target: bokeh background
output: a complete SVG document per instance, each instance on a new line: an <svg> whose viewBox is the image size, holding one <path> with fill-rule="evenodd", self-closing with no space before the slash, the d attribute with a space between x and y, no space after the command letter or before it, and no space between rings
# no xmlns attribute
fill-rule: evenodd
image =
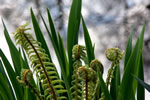
<svg viewBox="0 0 150 100"><path fill-rule="evenodd" d="M142 28L142 26L146 21L146 30L144 40L143 54L144 60L145 78L145 82L149 83L150 85L150 0L81 0L83 1L82 8L82 13L86 23L92 40L95 45L95 52L96 58L100 60L104 65L104 73L105 73L104 77L105 79L106 75L108 69L110 65L110 62L106 59L105 54L105 50L108 48L114 47L118 47L124 50L126 46L127 39L130 32L133 28L134 26L134 38L133 40L134 44L137 37L140 33ZM55 24L56 28L63 38L64 42L66 42L66 37L69 11L71 4L72 0L0 0L0 18L3 18L7 27L9 31L9 33L15 32L15 30L19 25L23 24L27 21L31 22L30 14L30 10L31 6L34 12L42 29L42 30L45 34L45 38L47 36L46 31L43 25L42 21L40 17L40 11L46 20L47 20L46 8L49 8ZM3 28L1 20L0 23L0 48L2 49L9 59L11 61L8 47L3 34ZM49 40L47 40L49 45L49 48L52 54L54 60L56 60L55 55L52 48L51 49L51 44ZM81 29L80 34L80 44L84 44L83 35L82 37L83 33ZM150 96L150 95L146 90L146 100L149 100ZM121 68L121 72L123 70L122 66ZM31 27L33 26L30 23Z"/></svg>

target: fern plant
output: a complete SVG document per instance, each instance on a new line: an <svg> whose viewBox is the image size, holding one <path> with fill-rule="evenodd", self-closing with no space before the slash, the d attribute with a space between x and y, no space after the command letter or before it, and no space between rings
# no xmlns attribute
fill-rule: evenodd
<svg viewBox="0 0 150 100"><path fill-rule="evenodd" d="M41 18L50 39L56 55L61 70L60 77L55 66L55 62L51 56L51 50L46 42L42 32L37 21L33 11L31 10L31 16L34 32L35 30L36 39L34 39L30 33L31 28L27 27L28 23L17 28L16 32L13 33L16 44L19 45L18 47L13 43L10 37L6 27L3 20L2 20L4 28L4 34L9 47L10 52L13 63L12 66L1 49L0 50L0 80L0 100L67 100L130 100L135 100L135 97L138 100L145 100L144 88L133 78L144 80L144 74L142 56L142 47L144 35L145 25L143 27L141 34L138 38L134 48L132 48L132 40L133 32L130 34L126 48L125 53L118 48L110 48L106 50L106 56L111 63L112 63L110 68L108 71L106 80L102 78L105 68L101 62L101 60L96 59L94 53L94 48L83 17L81 13L82 0L73 0L71 8L68 22L67 43L67 52L64 47L64 43L62 38L55 28L49 9L47 9L48 21L49 27L45 21L41 13ZM80 45L78 42L78 36L80 24L81 20L84 34L85 45ZM122 78L120 78L120 60L125 56L124 63L124 70Z"/></svg>
<svg viewBox="0 0 150 100"><path fill-rule="evenodd" d="M36 72L36 75L38 79L42 84L42 87L44 91L44 97L48 100L48 98L55 100L59 99L63 99L67 98L65 96L61 96L61 92L62 93L66 92L63 85L62 84L63 81L59 79L59 77L54 64L50 62L50 59L49 59L47 54L46 54L44 49L42 48L40 43L33 39L33 38L30 33L27 32L25 32L31 28L27 28L25 27L29 24L28 23L24 25L19 27L14 34L14 39L15 37L16 44L20 44L25 50L28 56L31 63L31 67L33 68L33 72L37 71Z"/></svg>

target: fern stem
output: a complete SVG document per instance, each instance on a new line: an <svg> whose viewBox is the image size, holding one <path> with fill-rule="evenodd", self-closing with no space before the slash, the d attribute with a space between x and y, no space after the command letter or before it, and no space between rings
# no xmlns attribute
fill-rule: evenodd
<svg viewBox="0 0 150 100"><path fill-rule="evenodd" d="M108 88L112 78L113 78L113 75L115 66L115 62L112 62L111 68L108 70L108 75L106 80L106 84L107 88Z"/></svg>
<svg viewBox="0 0 150 100"><path fill-rule="evenodd" d="M30 83L26 82L26 83L29 87L30 88L31 88L34 93L39 99L39 100L43 100L42 99L39 94L36 90Z"/></svg>
<svg viewBox="0 0 150 100"><path fill-rule="evenodd" d="M79 67L78 70L78 72L81 68L85 73L85 84L86 92L85 90L86 94L86 100L88 100L88 80L89 82L88 74L88 70L87 72L86 68L82 67Z"/></svg>
<svg viewBox="0 0 150 100"><path fill-rule="evenodd" d="M40 62L41 66L42 67L47 79L49 86L50 90L51 89L50 93L51 91L50 95L51 94L53 99L56 100L57 100L57 98L54 90L51 84L51 82L49 78L43 63L40 57L40 56L35 48L32 44L30 40L28 38L24 33L24 31L22 31L23 34L26 39L30 45L33 49Z"/></svg>

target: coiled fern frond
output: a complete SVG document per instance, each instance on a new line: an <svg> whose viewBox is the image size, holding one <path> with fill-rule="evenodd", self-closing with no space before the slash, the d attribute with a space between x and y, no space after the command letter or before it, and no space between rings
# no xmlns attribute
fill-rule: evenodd
<svg viewBox="0 0 150 100"><path fill-rule="evenodd" d="M35 88L34 88L32 84L33 76L32 72L28 69L22 69L21 72L21 76L20 74L21 78L20 80L18 75L16 78L19 83L25 87L29 87L38 98L40 100L42 100L42 96L41 98L39 91Z"/></svg>
<svg viewBox="0 0 150 100"><path fill-rule="evenodd" d="M97 77L96 72L91 68L86 65L86 66L79 67L77 71L77 73L78 77L82 79L82 83L81 81L82 87L82 97L81 95L82 99L80 100L93 100L94 96L93 94L95 89L95 85L96 83L95 82L97 81L95 81Z"/></svg>
<svg viewBox="0 0 150 100"><path fill-rule="evenodd" d="M113 72L114 74L115 67L119 65L119 61L122 59L124 52L125 51L122 51L118 48L110 48L106 50L106 56L108 60L112 61L112 64L109 70L108 71L106 82L107 89L110 84L113 77Z"/></svg>
<svg viewBox="0 0 150 100"><path fill-rule="evenodd" d="M84 46L80 45L75 45L72 50L73 54L72 53L72 58L74 62L73 65L73 72L71 85L72 85L71 89L73 98L76 100L81 100L81 97L82 93L81 89L82 85L81 87L81 81L82 81L79 77L78 79L77 73L77 69L82 66L82 61L84 61L86 56L85 50L86 50Z"/></svg>
<svg viewBox="0 0 150 100"><path fill-rule="evenodd" d="M98 71L103 75L104 68L101 62L97 59L93 60L92 60L90 64L90 68L92 68L97 74ZM95 85L94 90L93 94L92 92L93 98L90 100L97 100L99 97L96 96L100 93L99 92L100 84L99 79L96 75L95 80L96 81L93 81Z"/></svg>
<svg viewBox="0 0 150 100"><path fill-rule="evenodd" d="M27 55L28 55L29 60L31 63L31 67L33 68L33 72L36 72L36 77L37 75L39 80L42 84L42 88L44 89L44 96L46 100L56 100L67 99L66 97L62 95L64 93L68 91L66 90L65 90L63 85L63 81L59 79L59 77L54 64L50 62L50 60L45 52L45 50L41 47L41 43L33 39L33 38L30 33L26 32L26 31L31 29L25 27L29 24L28 23L24 25L23 25L18 28L14 34L14 39L15 37L16 44L20 44L25 50Z"/></svg>

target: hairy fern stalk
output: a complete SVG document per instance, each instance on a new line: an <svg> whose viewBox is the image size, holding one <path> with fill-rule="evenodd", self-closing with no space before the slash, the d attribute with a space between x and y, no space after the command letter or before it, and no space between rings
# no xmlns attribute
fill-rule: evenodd
<svg viewBox="0 0 150 100"><path fill-rule="evenodd" d="M31 29L25 27L29 24L26 24L19 27L14 34L14 39L15 37L16 44L20 44L24 49L25 50L27 55L28 55L29 60L31 63L31 68L33 68L33 72L36 72L36 76L37 76L39 81L42 83L42 87L44 91L44 98L47 100L56 100L67 99L67 97L62 95L63 94L68 91L66 90L65 90L63 85L63 81L59 79L59 77L54 64L50 62L48 55L46 54L44 49L41 47L41 43L34 40L30 33L26 32L26 31Z"/></svg>

